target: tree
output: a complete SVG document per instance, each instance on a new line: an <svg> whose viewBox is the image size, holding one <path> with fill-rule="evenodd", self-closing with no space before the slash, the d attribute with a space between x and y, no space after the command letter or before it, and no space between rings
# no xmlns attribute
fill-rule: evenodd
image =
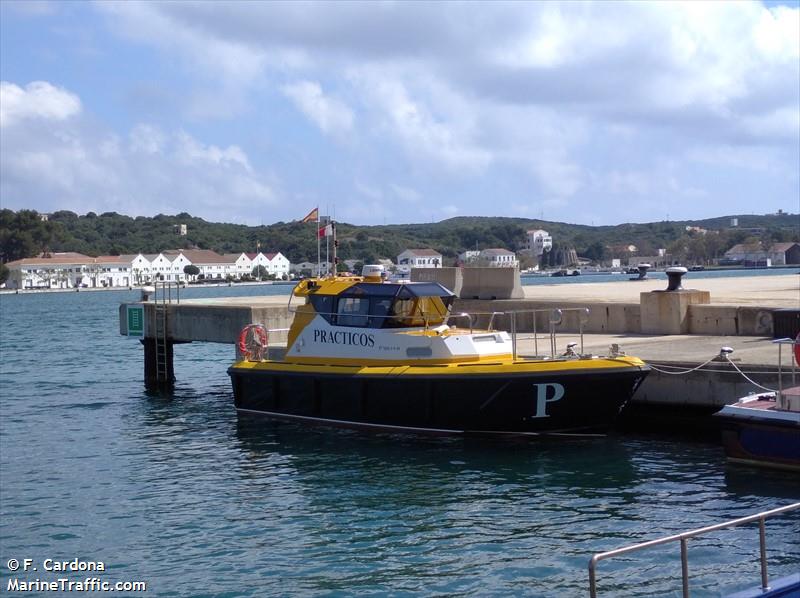
<svg viewBox="0 0 800 598"><path fill-rule="evenodd" d="M266 267L262 265L258 265L252 268L251 274L255 279L259 280L263 280L268 277L268 273Z"/></svg>
<svg viewBox="0 0 800 598"><path fill-rule="evenodd" d="M708 248L707 248L705 236L701 235L692 238L689 240L687 248L687 256L690 261L697 263L704 263L708 261Z"/></svg>
<svg viewBox="0 0 800 598"><path fill-rule="evenodd" d="M184 267L183 272L188 275L191 276L196 276L200 274L200 270L197 266L192 264L189 264Z"/></svg>
<svg viewBox="0 0 800 598"><path fill-rule="evenodd" d="M667 249L667 253L680 263L684 262L687 256L689 249L688 247L691 240L688 236L683 236L671 244Z"/></svg>
<svg viewBox="0 0 800 598"><path fill-rule="evenodd" d="M0 285L4 284L8 279L10 274L10 272L6 265L2 263L0 263Z"/></svg>
<svg viewBox="0 0 800 598"><path fill-rule="evenodd" d="M609 252L608 248L599 241L595 241L588 246L583 252L584 257L597 263L601 263L607 259Z"/></svg>

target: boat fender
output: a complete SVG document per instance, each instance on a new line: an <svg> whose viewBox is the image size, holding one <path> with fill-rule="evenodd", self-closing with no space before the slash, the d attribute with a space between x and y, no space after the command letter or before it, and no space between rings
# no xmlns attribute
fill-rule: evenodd
<svg viewBox="0 0 800 598"><path fill-rule="evenodd" d="M241 331L238 340L237 346L244 359L251 360L251 359L258 360L262 359L264 351L267 347L268 337L267 329L262 324L251 324L244 327Z"/></svg>

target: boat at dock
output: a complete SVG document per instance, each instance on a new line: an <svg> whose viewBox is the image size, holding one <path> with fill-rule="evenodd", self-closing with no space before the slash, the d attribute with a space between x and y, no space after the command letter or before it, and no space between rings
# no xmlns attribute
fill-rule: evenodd
<svg viewBox="0 0 800 598"><path fill-rule="evenodd" d="M494 314L482 314L489 322L479 330L475 325L477 314L450 313L455 295L436 282L385 282L381 267L367 266L363 277L335 276L303 280L294 288L289 307L294 313L283 357L270 359L267 349L272 332L256 324L244 328L238 342L242 357L227 370L232 380L236 408L242 412L254 412L278 419L364 429L441 435L458 434L493 435L563 435L605 432L650 371L645 362L614 349L609 356L581 355L575 349L578 343L571 343L563 354L556 356L553 334L550 355L526 357L517 355L514 313L503 314L511 320L511 333L493 329ZM293 308L292 299L302 299L305 303Z"/></svg>
<svg viewBox="0 0 800 598"><path fill-rule="evenodd" d="M577 276L581 275L581 270L576 268L567 268L565 269L561 269L552 273L551 276L556 277Z"/></svg>
<svg viewBox="0 0 800 598"><path fill-rule="evenodd" d="M793 385L787 388L782 387L783 376L779 369L779 389L749 395L740 399L736 403L725 406L714 415L722 422L722 439L728 460L735 463L800 471L800 386L796 385L797 375L795 363L800 362L800 333L796 339L782 339L775 341L779 347L790 344L794 349L794 360L791 375ZM779 351L779 365L781 360Z"/></svg>

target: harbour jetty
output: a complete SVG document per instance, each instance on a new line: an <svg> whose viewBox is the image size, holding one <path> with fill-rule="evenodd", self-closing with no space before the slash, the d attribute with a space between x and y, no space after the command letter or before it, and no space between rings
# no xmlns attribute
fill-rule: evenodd
<svg viewBox="0 0 800 598"><path fill-rule="evenodd" d="M800 317L800 277L793 275L691 279L691 273L683 279L683 290L666 292L667 282L661 279L599 283L523 286L523 297L512 299L475 299L460 297L452 311L482 314L474 325L486 325L492 316L494 328L507 328L509 313L518 311L515 324L519 339L519 354L542 354L542 340L547 332L548 311L564 309L562 321L557 330L558 346L582 341L582 353L606 353L613 343L657 367L637 393L631 406L655 413L665 409L707 414L757 388L751 382L773 387L777 382L776 349L770 342L775 335L793 336ZM188 300L166 295L120 305L120 334L131 335L131 323L139 325L134 332L144 344L145 381L150 384L173 380L172 350L173 344L196 342L235 343L243 326L258 322L273 331L270 342L278 352L292 316L288 309L288 296L238 297ZM733 347L734 354L713 360L723 346ZM563 308L587 308L587 316L580 317L581 310L567 311ZM791 368L791 358L784 355L786 369ZM131 317L137 311L141 321Z"/></svg>

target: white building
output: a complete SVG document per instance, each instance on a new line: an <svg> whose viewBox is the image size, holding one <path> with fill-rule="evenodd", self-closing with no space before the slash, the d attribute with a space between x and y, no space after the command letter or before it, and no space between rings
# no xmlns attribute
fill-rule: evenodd
<svg viewBox="0 0 800 598"><path fill-rule="evenodd" d="M221 255L211 250L188 250L177 249L149 255L135 254L92 257L77 253L54 253L7 263L10 272L7 287L16 289L95 287L124 287L151 283L156 281L179 282L197 278L212 279L238 279L245 275L250 275L255 264L263 265L267 272L279 279L288 279L290 266L288 259L279 252L267 254L253 254L253 259L246 253ZM184 271L187 265L195 265L201 272L196 276L187 275Z"/></svg>
<svg viewBox="0 0 800 598"><path fill-rule="evenodd" d="M225 279L229 277L235 277L236 271L236 267L235 260L232 260L211 250L195 249L189 250L171 250L163 253L173 257L176 261L180 260L180 265L176 268L180 273L182 279L186 277L183 273L183 268L190 264L195 266L201 271L197 278L210 279ZM174 278L165 280L178 280Z"/></svg>
<svg viewBox="0 0 800 598"><path fill-rule="evenodd" d="M300 263L291 265L290 270L292 272L299 275L304 275L317 276L318 274L317 269L319 265L315 262L302 262ZM319 264L321 274L324 275L328 272L332 272L333 267L333 263L324 261Z"/></svg>
<svg viewBox="0 0 800 598"><path fill-rule="evenodd" d="M772 264L775 265L783 265L800 264L800 243L794 242L789 242L787 243L777 243L772 245L769 250L768 254Z"/></svg>
<svg viewBox="0 0 800 598"><path fill-rule="evenodd" d="M99 256L95 258L90 258L93 262L87 266L88 273L92 283L88 286L97 287L127 287L134 284L133 278L132 265L133 261L140 256L128 254L129 255L109 256Z"/></svg>
<svg viewBox="0 0 800 598"><path fill-rule="evenodd" d="M256 256L256 254L238 253L239 254L224 254L223 256L233 264L233 269L235 277L239 279L246 276L250 276L252 273L253 265L251 256Z"/></svg>
<svg viewBox="0 0 800 598"><path fill-rule="evenodd" d="M251 261L250 265L251 275L253 270L259 266L262 266L265 270L265 271L269 272L269 260L263 253L260 252L256 253L248 253L247 256Z"/></svg>
<svg viewBox="0 0 800 598"><path fill-rule="evenodd" d="M547 231L539 229L527 231L526 252L532 256L541 256L546 251L551 251L553 244L553 239Z"/></svg>
<svg viewBox="0 0 800 598"><path fill-rule="evenodd" d="M75 288L87 283L84 279L84 266L94 258L79 253L71 252L43 254L34 258L26 258L9 262L6 265L9 270L9 276L6 287L13 289L60 288Z"/></svg>
<svg viewBox="0 0 800 598"><path fill-rule="evenodd" d="M168 281L172 280L172 260L163 253L157 254L148 254L143 257L149 262L149 266L145 272L146 282L160 281L158 280Z"/></svg>
<svg viewBox="0 0 800 598"><path fill-rule="evenodd" d="M442 267L443 257L441 254L431 249L407 249L399 255L397 260L398 266L398 270L405 271L411 268L419 267L434 268L438 268Z"/></svg>
<svg viewBox="0 0 800 598"><path fill-rule="evenodd" d="M274 274L276 279L288 279L291 265L288 259L279 252L273 253L263 254L268 261L267 270L269 274Z"/></svg>
<svg viewBox="0 0 800 598"><path fill-rule="evenodd" d="M751 262L755 262L762 261L768 258L768 252L764 251L759 244L755 245L737 244L724 253L725 258L732 261Z"/></svg>
<svg viewBox="0 0 800 598"><path fill-rule="evenodd" d="M145 256L140 253L131 260L132 284L140 285L150 281L150 262Z"/></svg>
<svg viewBox="0 0 800 598"><path fill-rule="evenodd" d="M485 249L480 252L479 261L484 262L491 267L518 267L518 262L514 253L508 250L501 248L488 248L490 249Z"/></svg>
<svg viewBox="0 0 800 598"><path fill-rule="evenodd" d="M458 259L459 263L464 264L468 264L476 262L480 259L481 252L477 250L468 250L463 252L458 255Z"/></svg>

